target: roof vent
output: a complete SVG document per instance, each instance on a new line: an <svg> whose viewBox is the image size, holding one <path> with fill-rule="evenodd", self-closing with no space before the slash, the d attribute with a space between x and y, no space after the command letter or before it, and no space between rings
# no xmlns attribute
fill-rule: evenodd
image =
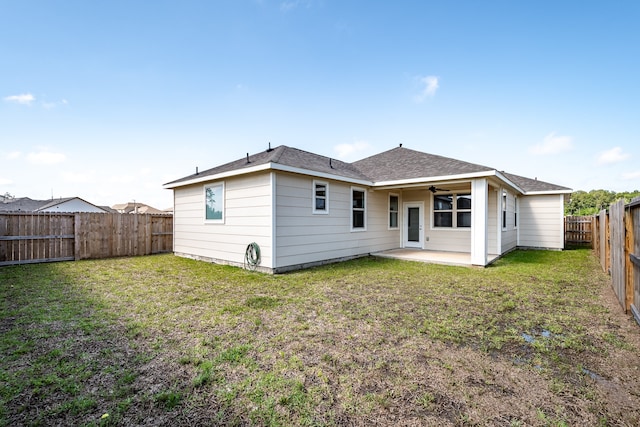
<svg viewBox="0 0 640 427"><path fill-rule="evenodd" d="M269 141L268 146L267 152L270 152L274 150L271 148L271 144Z"/></svg>
<svg viewBox="0 0 640 427"><path fill-rule="evenodd" d="M196 170L195 174L198 175L199 174L198 167L199 166L196 166Z"/></svg>
<svg viewBox="0 0 640 427"><path fill-rule="evenodd" d="M249 158L249 154L247 151L246 158L247 163L251 163Z"/></svg>
<svg viewBox="0 0 640 427"><path fill-rule="evenodd" d="M330 168L334 169L332 168L334 168L332 164L332 160L333 159L329 158L329 164Z"/></svg>
<svg viewBox="0 0 640 427"><path fill-rule="evenodd" d="M400 149L402 147L402 143L400 143L399 145Z"/></svg>

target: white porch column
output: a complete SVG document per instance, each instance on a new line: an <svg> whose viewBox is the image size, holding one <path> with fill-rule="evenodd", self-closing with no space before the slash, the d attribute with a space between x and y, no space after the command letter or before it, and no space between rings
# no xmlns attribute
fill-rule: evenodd
<svg viewBox="0 0 640 427"><path fill-rule="evenodd" d="M488 182L486 178L475 179L471 183L471 197L472 201L471 220L471 264L476 265L483 266L487 265L488 239Z"/></svg>

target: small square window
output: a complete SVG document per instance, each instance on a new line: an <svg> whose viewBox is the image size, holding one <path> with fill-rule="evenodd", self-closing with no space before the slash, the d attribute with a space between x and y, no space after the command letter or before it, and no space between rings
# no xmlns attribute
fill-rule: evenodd
<svg viewBox="0 0 640 427"><path fill-rule="evenodd" d="M328 183L313 180L313 192L312 196L313 200L313 214L328 214Z"/></svg>

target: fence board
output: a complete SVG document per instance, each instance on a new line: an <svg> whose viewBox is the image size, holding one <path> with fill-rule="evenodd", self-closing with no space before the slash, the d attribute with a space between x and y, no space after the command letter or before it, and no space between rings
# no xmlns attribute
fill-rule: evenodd
<svg viewBox="0 0 640 427"><path fill-rule="evenodd" d="M169 215L82 213L0 213L0 266L5 265L68 260L93 259L123 256L137 256L173 251L173 217Z"/></svg>
<svg viewBox="0 0 640 427"><path fill-rule="evenodd" d="M629 254L629 258L631 266L631 277L629 283L633 290L632 293L632 297L631 310L637 322L640 324L640 199L634 199L636 203L632 202L628 207L630 211L629 217L631 224L631 253Z"/></svg>
<svg viewBox="0 0 640 427"><path fill-rule="evenodd" d="M565 216L565 245L592 245L593 241L592 230L593 232L593 216Z"/></svg>
<svg viewBox="0 0 640 427"><path fill-rule="evenodd" d="M624 201L620 200L610 206L609 218L610 226L611 262L611 275L613 288L618 300L625 311L627 310L626 303L626 297L625 280L626 276L624 251L625 247Z"/></svg>

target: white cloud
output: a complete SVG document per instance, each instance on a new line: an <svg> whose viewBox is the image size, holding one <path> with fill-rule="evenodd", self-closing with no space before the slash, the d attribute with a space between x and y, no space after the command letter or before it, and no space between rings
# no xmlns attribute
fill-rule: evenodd
<svg viewBox="0 0 640 427"><path fill-rule="evenodd" d="M617 163L625 160L630 157L630 154L622 152L622 147L614 147L614 148L602 152L598 154L597 159L597 163L600 165Z"/></svg>
<svg viewBox="0 0 640 427"><path fill-rule="evenodd" d="M640 179L640 169L639 171L631 172L623 174L623 179L626 180L631 180Z"/></svg>
<svg viewBox="0 0 640 427"><path fill-rule="evenodd" d="M428 76L418 77L417 80L420 87L420 91L414 98L416 102L421 103L426 99L434 96L439 87L439 76Z"/></svg>
<svg viewBox="0 0 640 427"><path fill-rule="evenodd" d="M531 154L542 155L555 154L571 150L573 147L573 138L570 136L565 136L557 135L554 131L544 138L542 142L531 147L530 147L529 151Z"/></svg>
<svg viewBox="0 0 640 427"><path fill-rule="evenodd" d="M41 106L46 109L52 109L62 105L68 105L68 101L65 99L63 99L59 101L49 102L43 101L41 102Z"/></svg>
<svg viewBox="0 0 640 427"><path fill-rule="evenodd" d="M32 94L28 93L27 94L13 95L5 97L4 100L8 102L16 103L24 105L30 105L35 99L35 98Z"/></svg>
<svg viewBox="0 0 640 427"><path fill-rule="evenodd" d="M334 147L334 151L337 157L341 160L349 160L361 153L369 151L372 148L370 144L364 141L357 141L348 145L347 143L337 145Z"/></svg>
<svg viewBox="0 0 640 427"><path fill-rule="evenodd" d="M43 149L37 152L32 152L27 155L27 160L33 164L46 165L60 163L66 160L66 156L61 153L54 153L44 149Z"/></svg>

